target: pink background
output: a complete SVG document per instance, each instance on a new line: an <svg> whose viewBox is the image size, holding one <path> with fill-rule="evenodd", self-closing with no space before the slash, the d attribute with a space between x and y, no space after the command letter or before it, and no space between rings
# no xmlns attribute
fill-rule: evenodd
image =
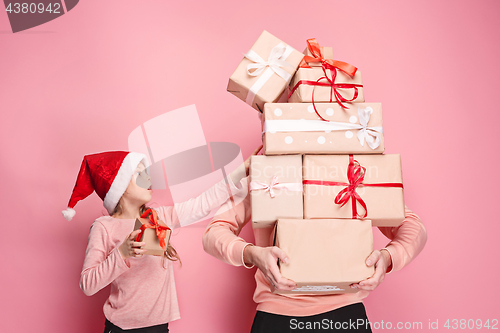
<svg viewBox="0 0 500 333"><path fill-rule="evenodd" d="M100 151L126 149L129 132L149 119L182 106L196 104L207 142L227 141L239 144L245 158L260 144L259 123L256 112L225 91L228 77L264 28L301 51L307 38L316 37L322 45L332 45L336 58L357 65L362 71L367 101L383 103L387 153L402 153L407 204L423 218L430 239L421 255L404 270L390 274L383 283L365 302L371 322L422 322L426 332L429 321L439 320L440 331L447 319L500 319L496 297L500 295L498 262L500 225L496 212L498 205L499 126L498 87L500 51L498 21L499 1L440 1L330 0L314 7L305 1L226 1L94 0L81 2L70 12L52 22L12 35L5 11L0 11L0 132L1 156L0 165L2 228L0 332L102 332L103 323L102 305L109 290L86 298L78 284L89 228L93 220L105 211L99 198L94 195L77 205L77 216L69 223L59 213L67 204L83 155ZM192 226L175 233L174 243L185 265L175 270L182 319L171 324L171 332L248 332L256 308L251 298L254 286L253 271L229 266L205 254L200 241L204 228ZM251 241L253 231L247 226L242 235ZM384 246L383 236L377 236L377 246Z"/></svg>

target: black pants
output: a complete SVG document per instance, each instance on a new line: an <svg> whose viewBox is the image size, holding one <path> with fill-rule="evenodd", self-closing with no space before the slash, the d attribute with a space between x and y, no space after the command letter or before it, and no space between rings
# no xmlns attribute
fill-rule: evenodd
<svg viewBox="0 0 500 333"><path fill-rule="evenodd" d="M169 323L142 328L124 330L110 322L106 319L105 324L105 328L104 333L120 333L124 332L143 333L169 333L168 324Z"/></svg>
<svg viewBox="0 0 500 333"><path fill-rule="evenodd" d="M283 333L306 332L310 333L343 332L372 332L370 328L363 303L356 303L324 313L316 315L302 317L286 316L257 311L252 327L251 333Z"/></svg>

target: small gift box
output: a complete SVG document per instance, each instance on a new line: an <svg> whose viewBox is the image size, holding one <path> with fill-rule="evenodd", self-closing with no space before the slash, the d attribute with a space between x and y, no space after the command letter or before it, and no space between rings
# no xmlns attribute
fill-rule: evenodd
<svg viewBox="0 0 500 333"><path fill-rule="evenodd" d="M317 218L337 218L362 219L366 218L372 221L373 226L398 226L404 221L405 213L400 154L387 154L385 155L305 155L303 163L304 205L304 218L310 219Z"/></svg>
<svg viewBox="0 0 500 333"><path fill-rule="evenodd" d="M317 154L347 154L351 153L370 154L380 154L384 152L384 141L382 127L382 110L381 103L358 103L351 105L349 109L343 109L338 103L319 103L315 104L305 103L266 103L262 119L263 137L263 150L265 155L312 153Z"/></svg>
<svg viewBox="0 0 500 333"><path fill-rule="evenodd" d="M262 112L265 103L278 101L291 79L304 55L283 42L268 32L264 31L243 59L229 79L227 90L256 109Z"/></svg>
<svg viewBox="0 0 500 333"><path fill-rule="evenodd" d="M331 48L326 48L320 47L315 38L307 40L308 46L306 50L304 59L302 60L290 86L289 99L289 103L322 102L337 102L344 108L346 102L364 102L364 94L361 75L357 68L347 63L333 59L333 53Z"/></svg>
<svg viewBox="0 0 500 333"><path fill-rule="evenodd" d="M250 170L250 185L249 183L251 205L252 221L253 228L266 228L274 225L278 218L303 218L303 212L302 160L301 155L272 156L265 156L260 155L251 157Z"/></svg>
<svg viewBox="0 0 500 333"><path fill-rule="evenodd" d="M365 262L373 249L372 227L369 220L337 219L298 220L286 219L279 219L276 225L275 244L286 253L289 259L289 263L279 263L281 275L286 278L292 280L297 284L297 288L291 291L276 290L272 292L280 294L329 294L352 293L359 291L350 287L351 284L359 282L370 277L374 274L374 268L367 266Z"/></svg>
<svg viewBox="0 0 500 333"><path fill-rule="evenodd" d="M341 70L331 69L326 69L323 67L314 67L310 68L299 68L296 73L290 85L290 92L288 102L293 103L329 102L337 102L346 108L347 102L364 102L364 92L361 74L358 69L352 77Z"/></svg>
<svg viewBox="0 0 500 333"><path fill-rule="evenodd" d="M143 231L136 237L136 241L145 242L146 244L144 248L148 251L144 253L148 255L164 256L171 234L171 229L162 221L157 219L156 211L149 209L139 218L135 222L134 230L140 229Z"/></svg>

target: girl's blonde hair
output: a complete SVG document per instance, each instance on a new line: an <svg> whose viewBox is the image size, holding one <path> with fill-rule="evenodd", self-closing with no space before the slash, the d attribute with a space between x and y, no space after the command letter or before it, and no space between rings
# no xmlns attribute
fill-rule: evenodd
<svg viewBox="0 0 500 333"><path fill-rule="evenodd" d="M166 258L171 261L178 261L181 266L182 266L182 262L180 258L180 257L175 249L170 243L170 240L167 245L167 249L166 250L163 258ZM110 215L112 216L116 214L120 214L122 210L121 205L121 199L116 206L112 214ZM142 205L140 208L140 215L141 215L148 209L150 209L150 207L146 207L146 205Z"/></svg>

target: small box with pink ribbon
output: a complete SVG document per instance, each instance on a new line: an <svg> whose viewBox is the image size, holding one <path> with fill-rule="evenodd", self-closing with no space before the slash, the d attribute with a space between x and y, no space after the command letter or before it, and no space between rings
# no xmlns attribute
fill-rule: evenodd
<svg viewBox="0 0 500 333"><path fill-rule="evenodd" d="M252 224L254 228L261 228L272 227L279 218L294 218L301 219L303 216L303 197L302 174L302 155L267 156L257 155L251 157L250 170L250 181L249 185L252 217Z"/></svg>

